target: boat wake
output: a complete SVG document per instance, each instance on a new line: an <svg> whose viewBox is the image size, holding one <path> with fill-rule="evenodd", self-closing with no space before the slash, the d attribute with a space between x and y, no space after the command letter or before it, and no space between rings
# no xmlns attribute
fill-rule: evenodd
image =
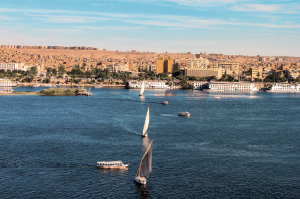
<svg viewBox="0 0 300 199"><path fill-rule="evenodd" d="M170 114L159 114L160 116L169 117L178 117L176 115Z"/></svg>
<svg viewBox="0 0 300 199"><path fill-rule="evenodd" d="M96 165L80 164L66 164L58 163L40 164L32 164L28 163L30 164L26 164L18 165L16 164L12 165L8 165L2 164L1 163L0 168L30 168L35 169L39 168L50 169L94 169L98 167Z"/></svg>

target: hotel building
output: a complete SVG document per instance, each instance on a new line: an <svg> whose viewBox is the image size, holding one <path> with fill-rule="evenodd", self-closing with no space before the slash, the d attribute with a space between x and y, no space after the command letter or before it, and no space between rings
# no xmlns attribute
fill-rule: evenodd
<svg viewBox="0 0 300 199"><path fill-rule="evenodd" d="M5 71L10 70L10 71L17 70L18 70L18 65L20 64L16 63L0 63L0 71L1 69Z"/></svg>

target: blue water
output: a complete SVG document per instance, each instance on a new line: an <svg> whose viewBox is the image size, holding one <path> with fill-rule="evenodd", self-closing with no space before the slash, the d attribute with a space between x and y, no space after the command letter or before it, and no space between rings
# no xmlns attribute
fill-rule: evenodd
<svg viewBox="0 0 300 199"><path fill-rule="evenodd" d="M144 99L138 96L138 90L116 89L92 89L93 97L75 96L0 96L0 198L203 198L300 198L300 94L276 94L259 92L255 94L210 94L199 91L183 90L162 91L158 90L146 90ZM147 187L140 187L134 183L134 177L145 146L153 137L153 172L149 175ZM128 171L106 171L96 169L96 161L122 160L130 163ZM140 136L148 106L150 109L149 140L142 140ZM176 113L189 110L191 118L179 117ZM40 88L17 88L14 90L40 90ZM165 106L159 103L164 100L169 101L169 105Z"/></svg>

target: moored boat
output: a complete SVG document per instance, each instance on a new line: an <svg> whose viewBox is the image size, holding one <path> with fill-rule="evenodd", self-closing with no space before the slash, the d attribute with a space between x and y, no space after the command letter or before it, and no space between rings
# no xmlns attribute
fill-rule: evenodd
<svg viewBox="0 0 300 199"><path fill-rule="evenodd" d="M97 84L93 87L96 88L102 88L102 85L101 84Z"/></svg>
<svg viewBox="0 0 300 199"><path fill-rule="evenodd" d="M138 89L142 88L142 84L144 84L144 89L167 89L171 88L167 85L166 85L164 81L140 81L132 80L128 82L127 88L132 89Z"/></svg>
<svg viewBox="0 0 300 199"><path fill-rule="evenodd" d="M97 167L100 169L117 169L126 170L128 169L128 165L130 164L124 164L121 160L119 161L101 161L97 162Z"/></svg>
<svg viewBox="0 0 300 199"><path fill-rule="evenodd" d="M166 105L168 105L168 101L162 101L161 104Z"/></svg>
<svg viewBox="0 0 300 199"><path fill-rule="evenodd" d="M188 112L180 112L179 111L178 116L181 116L190 117L190 113Z"/></svg>
<svg viewBox="0 0 300 199"><path fill-rule="evenodd" d="M271 85L269 89L265 90L268 92L272 92L285 93L299 93L300 91L300 84L295 84L291 85L293 84L280 83L276 83L276 84Z"/></svg>
<svg viewBox="0 0 300 199"><path fill-rule="evenodd" d="M212 92L228 92L230 93L234 92L241 93L253 93L258 91L258 88L254 86L256 85L254 83L244 82L212 82L208 84L208 89L204 89L205 91Z"/></svg>

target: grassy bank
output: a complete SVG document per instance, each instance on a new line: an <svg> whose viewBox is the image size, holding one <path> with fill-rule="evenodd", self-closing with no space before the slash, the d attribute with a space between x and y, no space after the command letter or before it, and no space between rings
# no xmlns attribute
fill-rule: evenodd
<svg viewBox="0 0 300 199"><path fill-rule="evenodd" d="M46 89L39 91L41 92L37 92L37 94L41 95L54 96L65 96L76 95L76 94L78 90L77 88L72 88L74 89L70 88L71 89L67 88L48 88L50 89Z"/></svg>

